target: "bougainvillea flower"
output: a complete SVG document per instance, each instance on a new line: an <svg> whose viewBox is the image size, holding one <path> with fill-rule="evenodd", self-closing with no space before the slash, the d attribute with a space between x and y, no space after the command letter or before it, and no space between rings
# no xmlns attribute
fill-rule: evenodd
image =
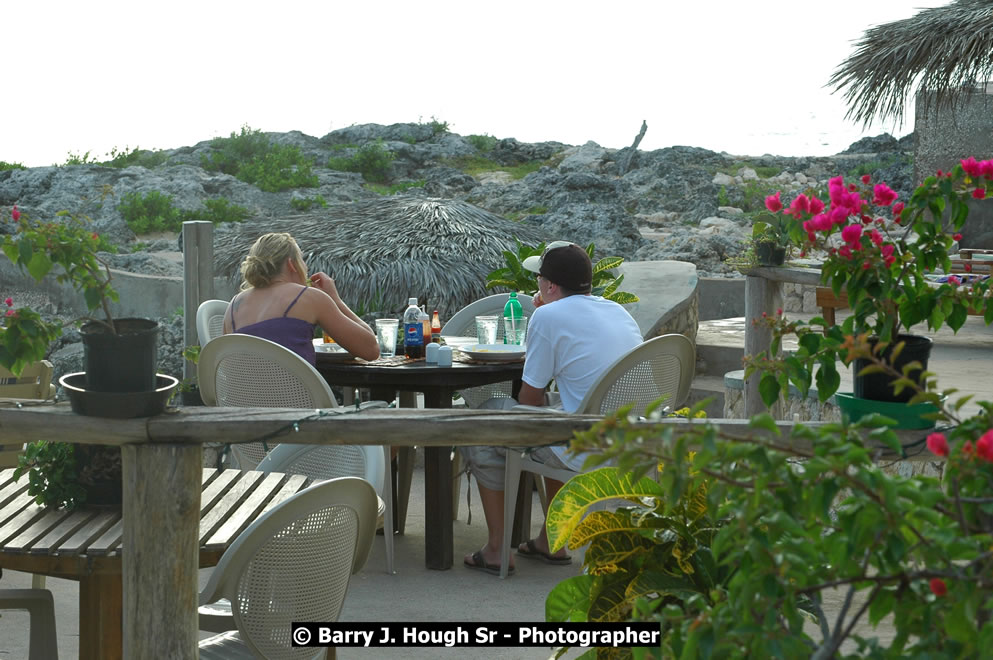
<svg viewBox="0 0 993 660"><path fill-rule="evenodd" d="M832 206L832 209L828 215L832 224L841 225L845 224L850 213L850 209L842 206Z"/></svg>
<svg viewBox="0 0 993 660"><path fill-rule="evenodd" d="M770 195L765 198L765 203L766 207L770 212L775 213L779 212L783 207L783 205L780 199L781 192L776 191L778 192L774 195Z"/></svg>
<svg viewBox="0 0 993 660"><path fill-rule="evenodd" d="M806 195L801 193L792 201L789 208L789 212L795 216L801 213L805 213L809 211L810 202Z"/></svg>
<svg viewBox="0 0 993 660"><path fill-rule="evenodd" d="M967 263L965 264L964 265L964 270L967 272L971 272L972 270L972 265Z"/></svg>
<svg viewBox="0 0 993 660"><path fill-rule="evenodd" d="M993 179L993 159L980 162L980 169L983 176L988 179Z"/></svg>
<svg viewBox="0 0 993 660"><path fill-rule="evenodd" d="M20 218L20 212L16 204L15 206L14 204L11 214L13 221L17 222Z"/></svg>
<svg viewBox="0 0 993 660"><path fill-rule="evenodd" d="M864 261L862 264L862 269L865 270L869 270L871 266L871 262L869 261Z"/></svg>
<svg viewBox="0 0 993 660"><path fill-rule="evenodd" d="M898 217L902 212L905 206L903 202L898 202L892 206L892 210L894 217Z"/></svg>
<svg viewBox="0 0 993 660"><path fill-rule="evenodd" d="M845 242L850 244L858 241L862 233L862 228L860 225L852 224L845 226L841 233L842 238Z"/></svg>
<svg viewBox="0 0 993 660"><path fill-rule="evenodd" d="M6 317L9 317L14 316L15 312L13 309L8 309L5 314Z"/></svg>
<svg viewBox="0 0 993 660"><path fill-rule="evenodd" d="M869 233L869 237L872 243L878 246L883 243L883 237L877 229L872 229Z"/></svg>
<svg viewBox="0 0 993 660"><path fill-rule="evenodd" d="M968 175L972 177L977 177L981 176L982 172L979 161L978 163L973 156L960 161L963 168Z"/></svg>
<svg viewBox="0 0 993 660"><path fill-rule="evenodd" d="M13 302L12 297L7 297L4 302L9 307L13 306Z"/></svg>
<svg viewBox="0 0 993 660"><path fill-rule="evenodd" d="M949 447L945 435L938 432L928 434L926 441L928 449L937 456L947 457L949 453Z"/></svg>
<svg viewBox="0 0 993 660"><path fill-rule="evenodd" d="M851 259L852 255L851 249L846 245L839 248L837 252L840 256L846 259Z"/></svg>
<svg viewBox="0 0 993 660"><path fill-rule="evenodd" d="M962 239L962 234L960 233L956 233L953 235L953 239L956 241L961 241Z"/></svg>
<svg viewBox="0 0 993 660"><path fill-rule="evenodd" d="M957 285L961 284L961 279L954 275L950 275L947 281L952 284Z"/></svg>
<svg viewBox="0 0 993 660"><path fill-rule="evenodd" d="M890 267L894 263L896 258L892 256L886 256L888 257L884 257L884 262L886 266L886 267Z"/></svg>
<svg viewBox="0 0 993 660"><path fill-rule="evenodd" d="M989 462L993 462L993 430L989 430L980 437L976 442L976 455Z"/></svg>
<svg viewBox="0 0 993 660"><path fill-rule="evenodd" d="M871 176L872 175L866 174L861 177L862 184L863 183L868 185L871 181Z"/></svg>
<svg viewBox="0 0 993 660"><path fill-rule="evenodd" d="M809 212L813 215L817 215L823 212L824 208L824 202L815 196L812 196L809 201Z"/></svg>
<svg viewBox="0 0 993 660"><path fill-rule="evenodd" d="M883 257L891 257L895 249L895 245L891 243L887 243L889 244L884 244L880 246L880 251Z"/></svg>
<svg viewBox="0 0 993 660"><path fill-rule="evenodd" d="M976 199L984 199L986 195L986 190L983 188L976 188L972 193L972 197Z"/></svg>
<svg viewBox="0 0 993 660"><path fill-rule="evenodd" d="M873 204L881 206L888 206L894 202L899 195L883 182L874 186L873 192L874 192Z"/></svg>
<svg viewBox="0 0 993 660"><path fill-rule="evenodd" d="M942 579L938 578L932 578L929 583L930 588L932 592L935 596L942 597L947 594L947 587L945 583Z"/></svg>
<svg viewBox="0 0 993 660"><path fill-rule="evenodd" d="M810 222L812 223L816 231L829 231L832 226L832 222L830 216L826 214L820 214L813 217Z"/></svg>

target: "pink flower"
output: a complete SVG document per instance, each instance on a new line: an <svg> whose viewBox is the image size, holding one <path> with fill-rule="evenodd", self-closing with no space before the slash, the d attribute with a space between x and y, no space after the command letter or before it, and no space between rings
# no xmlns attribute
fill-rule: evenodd
<svg viewBox="0 0 993 660"><path fill-rule="evenodd" d="M961 284L961 279L954 275L950 275L948 278L948 283L952 284L957 285Z"/></svg>
<svg viewBox="0 0 993 660"><path fill-rule="evenodd" d="M993 430L989 430L982 435L976 443L976 454L981 458L989 462L993 462Z"/></svg>
<svg viewBox="0 0 993 660"><path fill-rule="evenodd" d="M883 243L883 237L877 229L873 229L869 232L869 236L872 243L878 246Z"/></svg>
<svg viewBox="0 0 993 660"><path fill-rule="evenodd" d="M967 159L960 161L963 168L970 177L979 177L983 173L979 162L976 161L974 157L971 156Z"/></svg>
<svg viewBox="0 0 993 660"><path fill-rule="evenodd" d="M847 245L846 245L839 248L837 252L840 256L846 259L850 260L852 256L851 248Z"/></svg>
<svg viewBox="0 0 993 660"><path fill-rule="evenodd" d="M984 199L986 195L986 190L983 188L975 188L972 193L972 197L976 199Z"/></svg>
<svg viewBox="0 0 993 660"><path fill-rule="evenodd" d="M843 206L833 206L829 214L830 220L832 224L840 225L845 224L850 213L850 209Z"/></svg>
<svg viewBox="0 0 993 660"><path fill-rule="evenodd" d="M812 196L809 201L809 212L813 215L819 214L823 211L824 207L824 203L820 199L815 196Z"/></svg>
<svg viewBox="0 0 993 660"><path fill-rule="evenodd" d="M17 222L20 218L20 212L18 209L17 205L14 205L11 214L13 221Z"/></svg>
<svg viewBox="0 0 993 660"><path fill-rule="evenodd" d="M947 587L945 583L942 579L938 578L932 578L929 583L930 589L936 596L941 597L945 596L947 593Z"/></svg>
<svg viewBox="0 0 993 660"><path fill-rule="evenodd" d="M883 182L875 186L873 190L874 193L873 204L881 206L888 206L894 202L899 195Z"/></svg>
<svg viewBox="0 0 993 660"><path fill-rule="evenodd" d="M778 192L774 195L770 195L765 198L765 203L766 207L770 212L775 213L779 212L783 208L783 204L780 200L780 196L781 192Z"/></svg>
<svg viewBox="0 0 993 660"><path fill-rule="evenodd" d="M886 256L888 257L884 257L884 262L887 268L891 266L895 261L895 257L891 256Z"/></svg>
<svg viewBox="0 0 993 660"><path fill-rule="evenodd" d="M829 215L825 214L820 214L813 217L810 222L813 223L814 229L818 231L829 231L832 226L832 221Z"/></svg>
<svg viewBox="0 0 993 660"><path fill-rule="evenodd" d="M862 264L862 269L865 270L869 270L872 264L868 261L864 261Z"/></svg>
<svg viewBox="0 0 993 660"><path fill-rule="evenodd" d="M902 212L905 206L903 202L898 202L892 206L892 210L894 217L898 217Z"/></svg>
<svg viewBox="0 0 993 660"><path fill-rule="evenodd" d="M967 272L971 272L972 270L972 265L968 263L964 264L964 270Z"/></svg>
<svg viewBox="0 0 993 660"><path fill-rule="evenodd" d="M10 317L14 315L15 313L16 312L12 309L8 309L5 314L6 317Z"/></svg>
<svg viewBox="0 0 993 660"><path fill-rule="evenodd" d="M783 312L783 309L781 308L777 308L777 314L778 316L782 316Z"/></svg>
<svg viewBox="0 0 993 660"><path fill-rule="evenodd" d="M13 302L12 297L7 297L4 302L8 307L12 307L13 306Z"/></svg>
<svg viewBox="0 0 993 660"><path fill-rule="evenodd" d="M988 179L993 179L993 159L982 161L980 163L980 169L983 176Z"/></svg>
<svg viewBox="0 0 993 660"><path fill-rule="evenodd" d="M858 241L862 233L862 226L853 224L845 226L841 233L842 238L845 242L850 244Z"/></svg>
<svg viewBox="0 0 993 660"><path fill-rule="evenodd" d="M926 441L928 449L937 456L947 457L949 453L949 447L945 435L941 433L936 432L928 435Z"/></svg>
<svg viewBox="0 0 993 660"><path fill-rule="evenodd" d="M961 233L957 233L953 235L953 239L956 241L961 241L962 239L962 235Z"/></svg>
<svg viewBox="0 0 993 660"><path fill-rule="evenodd" d="M862 183L867 184L871 183L871 176L868 174L864 174L861 178Z"/></svg>
<svg viewBox="0 0 993 660"><path fill-rule="evenodd" d="M789 212L795 216L809 211L810 201L806 196L807 195L801 193L792 201L789 208Z"/></svg>
<svg viewBox="0 0 993 660"><path fill-rule="evenodd" d="M895 249L895 245L891 243L880 246L880 250L881 254L884 258L887 257L891 257Z"/></svg>

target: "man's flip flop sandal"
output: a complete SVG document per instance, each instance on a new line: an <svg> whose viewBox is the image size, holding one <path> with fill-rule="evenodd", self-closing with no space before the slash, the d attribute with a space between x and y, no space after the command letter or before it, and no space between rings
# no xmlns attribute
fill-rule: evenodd
<svg viewBox="0 0 993 660"><path fill-rule="evenodd" d="M499 576L500 574L500 564L490 564L486 563L481 551L476 551L471 557L472 562L464 560L464 565L469 568L485 571L487 573ZM508 571L508 575L513 575L516 567L510 566Z"/></svg>
<svg viewBox="0 0 993 660"><path fill-rule="evenodd" d="M543 561L552 565L568 565L572 563L572 558L569 556L561 557L557 557L539 550L536 545L534 539L526 541L524 549L518 548L518 555L532 559Z"/></svg>

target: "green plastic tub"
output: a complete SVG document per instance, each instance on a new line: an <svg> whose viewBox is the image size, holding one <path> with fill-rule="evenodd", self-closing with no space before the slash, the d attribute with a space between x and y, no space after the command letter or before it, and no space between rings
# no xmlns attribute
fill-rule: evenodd
<svg viewBox="0 0 993 660"><path fill-rule="evenodd" d="M839 392L834 395L835 402L843 413L847 415L851 421L856 421L870 413L877 413L896 420L895 429L928 429L934 427L936 422L921 415L936 413L939 409L933 404L928 402L910 405L903 403L879 401L854 397L852 393L845 393Z"/></svg>

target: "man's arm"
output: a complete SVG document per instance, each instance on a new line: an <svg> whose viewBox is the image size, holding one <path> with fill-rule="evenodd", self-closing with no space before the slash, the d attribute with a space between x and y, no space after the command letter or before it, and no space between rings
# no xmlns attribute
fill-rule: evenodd
<svg viewBox="0 0 993 660"><path fill-rule="evenodd" d="M540 406L545 406L544 389L535 388L526 383L522 383L518 396L518 402L523 405Z"/></svg>

